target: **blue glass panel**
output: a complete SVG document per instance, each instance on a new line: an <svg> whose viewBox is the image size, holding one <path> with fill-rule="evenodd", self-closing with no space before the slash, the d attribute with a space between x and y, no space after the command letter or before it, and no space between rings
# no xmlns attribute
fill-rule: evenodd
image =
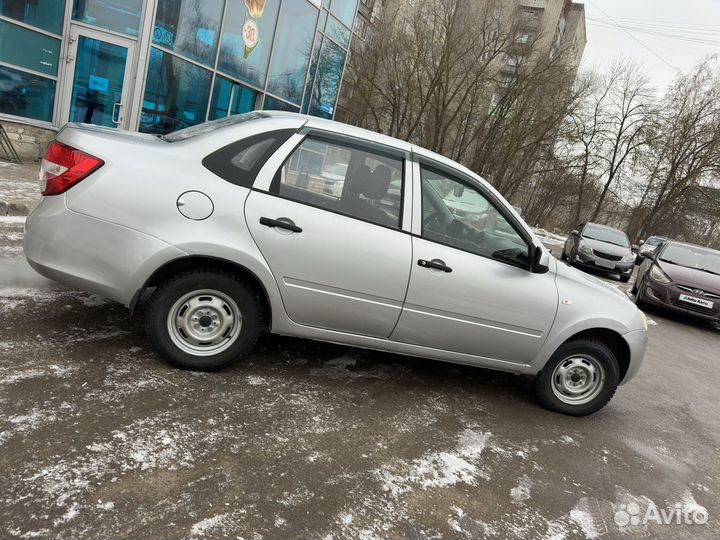
<svg viewBox="0 0 720 540"><path fill-rule="evenodd" d="M0 61L50 75L56 75L59 57L60 40L8 22L0 19Z"/></svg>
<svg viewBox="0 0 720 540"><path fill-rule="evenodd" d="M280 111L299 112L299 107L294 106L281 100L274 98L270 96L266 95L263 107L264 110L275 110Z"/></svg>
<svg viewBox="0 0 720 540"><path fill-rule="evenodd" d="M257 92L244 87L226 79L218 76L215 82L209 117L209 120L226 117L235 114L240 114L254 110L257 96Z"/></svg>
<svg viewBox="0 0 720 540"><path fill-rule="evenodd" d="M143 0L74 0L72 18L76 20L114 31L134 36L138 36L143 6Z"/></svg>
<svg viewBox="0 0 720 540"><path fill-rule="evenodd" d="M318 10L307 1L295 1L293 2L283 2L278 23L273 55L268 75L267 90L272 93L299 105L301 100L309 62L318 15Z"/></svg>
<svg viewBox="0 0 720 540"><path fill-rule="evenodd" d="M324 33L331 39L342 46L346 48L349 46L351 34L350 29L341 24L335 17L329 16L325 28Z"/></svg>
<svg viewBox="0 0 720 540"><path fill-rule="evenodd" d="M157 10L153 39L156 43L209 66L214 66L220 26L224 4L224 0L203 0L201 4L198 0L159 0Z"/></svg>
<svg viewBox="0 0 720 540"><path fill-rule="evenodd" d="M51 122L53 113L55 90L55 81L2 66L0 66L0 113L14 115L44 121Z"/></svg>
<svg viewBox="0 0 720 540"><path fill-rule="evenodd" d="M5 16L45 30L57 34L61 34L63 25L65 5L65 0L0 0L0 14Z"/></svg>
<svg viewBox="0 0 720 540"><path fill-rule="evenodd" d="M221 45L218 69L254 86L259 87L264 87L278 13L280 0L228 0L227 12Z"/></svg>
<svg viewBox="0 0 720 540"><path fill-rule="evenodd" d="M312 93L312 89L318 64L320 48L322 43L323 37L320 33L316 33L312 54L305 87L305 92L301 109L302 114L307 114L310 104Z"/></svg>
<svg viewBox="0 0 720 540"><path fill-rule="evenodd" d="M330 11L347 26L351 28L357 9L357 0L331 0L330 7Z"/></svg>
<svg viewBox="0 0 720 540"><path fill-rule="evenodd" d="M121 101L128 52L127 48L80 35L77 51L69 121L88 123L110 127L117 127L120 116L119 106Z"/></svg>
<svg viewBox="0 0 720 540"><path fill-rule="evenodd" d="M211 73L191 63L152 47L150 57L140 125L140 131L152 133L166 133L204 122L210 93Z"/></svg>
<svg viewBox="0 0 720 540"><path fill-rule="evenodd" d="M311 115L332 119L335 111L335 107L342 79L346 52L328 39L324 39L320 53L317 72L313 87L309 111Z"/></svg>

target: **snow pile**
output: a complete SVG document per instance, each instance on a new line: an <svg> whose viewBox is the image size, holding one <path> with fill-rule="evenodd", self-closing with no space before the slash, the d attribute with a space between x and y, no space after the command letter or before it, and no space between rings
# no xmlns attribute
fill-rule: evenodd
<svg viewBox="0 0 720 540"><path fill-rule="evenodd" d="M568 236L564 236L554 233L553 233L541 228L533 228L533 232L545 245L564 246Z"/></svg>
<svg viewBox="0 0 720 540"><path fill-rule="evenodd" d="M380 468L376 473L380 480L384 491L388 492L395 498L411 491L417 486L423 489L451 486L460 483L475 485L478 478L488 478L478 462L487 446L492 434L467 429L460 435L458 443L453 451L432 452L411 461L400 460L393 466Z"/></svg>

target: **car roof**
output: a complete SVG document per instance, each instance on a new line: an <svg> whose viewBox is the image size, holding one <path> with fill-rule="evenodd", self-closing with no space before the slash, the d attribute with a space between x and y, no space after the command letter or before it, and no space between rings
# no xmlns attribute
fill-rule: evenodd
<svg viewBox="0 0 720 540"><path fill-rule="evenodd" d="M319 130L326 130L341 133L353 137L364 139L368 139L379 144L394 147L406 151L410 151L412 147L410 143L366 129L336 121L308 115L283 111L258 111L266 118L302 118L305 122L303 127Z"/></svg>

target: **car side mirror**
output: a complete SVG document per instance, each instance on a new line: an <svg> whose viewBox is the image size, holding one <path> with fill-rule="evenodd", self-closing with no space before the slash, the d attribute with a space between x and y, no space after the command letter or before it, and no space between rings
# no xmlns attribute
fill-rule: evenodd
<svg viewBox="0 0 720 540"><path fill-rule="evenodd" d="M641 246L646 242L644 240L640 240L639 243L640 247Z"/></svg>
<svg viewBox="0 0 720 540"><path fill-rule="evenodd" d="M531 258L532 262L531 271L537 274L543 274L549 271L550 256L546 250L539 246L534 246L531 249L532 256Z"/></svg>
<svg viewBox="0 0 720 540"><path fill-rule="evenodd" d="M579 231L577 229L573 229L575 230L572 230L571 235L575 235L575 236L579 235Z"/></svg>

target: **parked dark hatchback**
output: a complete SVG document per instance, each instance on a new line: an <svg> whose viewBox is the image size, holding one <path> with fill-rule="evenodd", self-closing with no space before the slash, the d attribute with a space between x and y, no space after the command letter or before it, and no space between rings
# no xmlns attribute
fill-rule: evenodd
<svg viewBox="0 0 720 540"><path fill-rule="evenodd" d="M641 264L633 291L637 304L645 303L664 307L680 313L713 321L720 321L720 251L684 243L668 241Z"/></svg>

